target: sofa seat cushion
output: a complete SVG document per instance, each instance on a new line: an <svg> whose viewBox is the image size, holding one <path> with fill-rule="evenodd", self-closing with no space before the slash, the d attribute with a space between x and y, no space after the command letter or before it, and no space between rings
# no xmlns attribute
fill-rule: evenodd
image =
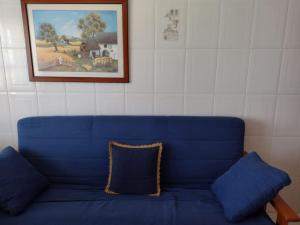
<svg viewBox="0 0 300 225"><path fill-rule="evenodd" d="M64 225L103 225L130 225L134 224L147 225L211 225L234 225L225 219L222 208L216 200L214 196L210 191L206 190L169 189L162 192L160 197L154 198L146 196L108 195L102 190L85 186L67 186L61 185L52 187L38 198L24 213L16 217L12 217L0 212L0 219L1 225L51 225L55 224ZM275 225L265 213L261 212L238 224L245 225Z"/></svg>

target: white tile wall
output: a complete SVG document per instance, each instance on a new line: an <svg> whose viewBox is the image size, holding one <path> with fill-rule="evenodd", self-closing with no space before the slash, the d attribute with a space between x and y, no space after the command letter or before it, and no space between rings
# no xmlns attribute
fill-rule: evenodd
<svg viewBox="0 0 300 225"><path fill-rule="evenodd" d="M244 102L244 95L220 94L216 94L214 97L214 115L227 116L236 116L241 117L243 116Z"/></svg>
<svg viewBox="0 0 300 225"><path fill-rule="evenodd" d="M185 93L212 93L214 90L214 86L216 74L216 66L217 50L203 50L193 49L187 51L187 55L186 60L187 61L186 66Z"/></svg>
<svg viewBox="0 0 300 225"><path fill-rule="evenodd" d="M246 80L248 68L249 58L249 52L242 50L220 50L218 57L217 73L216 84L216 93L243 93L245 89L246 85Z"/></svg>
<svg viewBox="0 0 300 225"><path fill-rule="evenodd" d="M272 94L276 94L277 90L278 82L280 71L280 66L281 54L280 50L275 50L253 50L250 57L248 86L247 89L248 93Z"/></svg>
<svg viewBox="0 0 300 225"><path fill-rule="evenodd" d="M274 95L249 95L246 97L245 106L245 114L244 112L246 123L246 135L255 136L267 136L272 133L274 117L275 112L276 96Z"/></svg>
<svg viewBox="0 0 300 225"><path fill-rule="evenodd" d="M299 138L289 137L274 137L272 140L272 152L271 159L273 164L287 171L292 178L298 178L300 177L298 173L299 172L298 167L299 167L300 153L299 149L300 147L300 142ZM283 150L287 154L281 154Z"/></svg>
<svg viewBox="0 0 300 225"><path fill-rule="evenodd" d="M11 92L9 95L10 112L12 124L12 130L15 135L16 133L16 128L17 130L16 124L18 120L24 117L33 116L37 116L38 114L37 98L36 93L32 92Z"/></svg>
<svg viewBox="0 0 300 225"><path fill-rule="evenodd" d="M36 87L38 92L65 92L65 84L63 83L58 83L60 82L55 83L49 82L38 82L37 84L36 82Z"/></svg>
<svg viewBox="0 0 300 225"><path fill-rule="evenodd" d="M182 93L184 88L185 61L185 56L186 52L183 50L157 50L155 65L155 91L159 93Z"/></svg>
<svg viewBox="0 0 300 225"><path fill-rule="evenodd" d="M131 53L131 83L127 84L126 87L126 92L131 93L153 93L154 89L154 51L152 50L132 50Z"/></svg>
<svg viewBox="0 0 300 225"><path fill-rule="evenodd" d="M245 139L245 148L249 150L250 151L256 151L263 159L264 160L272 164L271 157L272 154L270 150L272 146L272 138L270 137L251 136L246 136Z"/></svg>
<svg viewBox="0 0 300 225"><path fill-rule="evenodd" d="M143 94L130 94L126 95L126 114L131 115L152 115L154 111L154 95L152 94L147 94L141 93Z"/></svg>
<svg viewBox="0 0 300 225"><path fill-rule="evenodd" d="M187 48L217 48L218 42L218 32L220 4L220 0L190 0L188 6L188 16L187 14L188 22L187 27L188 31L187 36ZM201 30L201 32L198 31Z"/></svg>
<svg viewBox="0 0 300 225"><path fill-rule="evenodd" d="M1 108L0 115L0 134L3 134L10 133L11 128L10 119L10 115L9 104L8 97L6 93L0 93L0 110Z"/></svg>
<svg viewBox="0 0 300 225"><path fill-rule="evenodd" d="M185 103L184 111L186 115L211 115L213 102L213 95L209 94L197 95L187 95L189 94L185 95L185 99L184 103Z"/></svg>
<svg viewBox="0 0 300 225"><path fill-rule="evenodd" d="M124 98L124 93L97 93L96 96L96 100L97 114L108 115L106 114L115 115L120 115L124 114L124 103L125 105Z"/></svg>
<svg viewBox="0 0 300 225"><path fill-rule="evenodd" d="M109 83L109 84L100 83L96 83L95 86L97 94L98 93L124 93L125 87L125 85L120 83L114 84Z"/></svg>
<svg viewBox="0 0 300 225"><path fill-rule="evenodd" d="M54 93L38 92L37 96L38 98L38 108L39 114L44 115L66 115L66 102L65 93L58 93L60 92Z"/></svg>
<svg viewBox="0 0 300 225"><path fill-rule="evenodd" d="M242 117L246 122L245 150L256 150L267 161L290 172L294 183L282 193L300 213L300 143L300 0L129 0L130 58L131 84L37 83L30 83L28 79L24 40L19 0L0 0L0 147L17 144L16 131L16 123L19 118L34 115L76 115L80 114L149 115L226 115ZM162 33L165 27L164 15L171 9L178 9L180 14L179 29L180 33L178 42L164 41Z"/></svg>
<svg viewBox="0 0 300 225"><path fill-rule="evenodd" d="M155 13L154 7L155 7L155 0L132 0L129 5L129 9L130 11L129 15L130 41L130 47L136 49L136 48L143 49L153 49L154 47L155 39L153 33L154 33L155 25L154 21L155 19L154 13Z"/></svg>
<svg viewBox="0 0 300 225"><path fill-rule="evenodd" d="M8 143L13 146L15 145L16 147L16 144L15 143L12 135L8 133L4 133L6 134L0 134L0 147L1 149L6 147L7 146L7 142Z"/></svg>
<svg viewBox="0 0 300 225"><path fill-rule="evenodd" d="M289 4L288 13L285 41L285 48L300 48L300 1L298 0L290 0Z"/></svg>
<svg viewBox="0 0 300 225"><path fill-rule="evenodd" d="M280 95L279 97L278 95L276 114L274 132L274 136L282 136L289 137L293 136L299 137L300 135L300 96L298 95Z"/></svg>
<svg viewBox="0 0 300 225"><path fill-rule="evenodd" d="M24 37L23 33L22 18L21 12L20 1L16 0L1 0L0 3L0 21L1 19L0 27L2 47L13 48L19 47L20 48L25 47Z"/></svg>
<svg viewBox="0 0 300 225"><path fill-rule="evenodd" d="M253 6L254 0L223 0L222 3L221 19L220 34L220 46L223 48L248 48L250 43L250 38L251 28L253 17Z"/></svg>
<svg viewBox="0 0 300 225"><path fill-rule="evenodd" d="M179 115L183 114L184 102L184 100L183 95L175 94L156 94L155 97L155 103L154 107L155 111L155 114L160 115Z"/></svg>
<svg viewBox="0 0 300 225"><path fill-rule="evenodd" d="M286 19L286 15L288 6L288 0L256 0L255 3L254 24L253 45L254 48L281 48L284 35L284 31Z"/></svg>
<svg viewBox="0 0 300 225"><path fill-rule="evenodd" d="M28 71L26 59L26 53L25 49L19 49L3 48L2 53L3 51L3 61L4 63L7 82L8 90L11 91L35 91L35 84L31 82L30 83L28 79L28 75L27 71Z"/></svg>
<svg viewBox="0 0 300 225"><path fill-rule="evenodd" d="M6 89L5 71L3 60L2 54L2 50L0 47L0 91L5 91ZM1 41L0 44L1 46Z"/></svg>
<svg viewBox="0 0 300 225"><path fill-rule="evenodd" d="M67 100L67 111L68 115L84 115L84 114L88 115L92 115L96 113L96 98L95 93L90 93L74 92L70 92L69 94L68 92L66 96Z"/></svg>
<svg viewBox="0 0 300 225"><path fill-rule="evenodd" d="M300 78L299 74L300 66L300 50L285 50L282 63L281 72L279 91L282 94L300 94Z"/></svg>
<svg viewBox="0 0 300 225"><path fill-rule="evenodd" d="M66 92L81 92L79 93L94 92L95 90L95 85L92 83L66 83Z"/></svg>

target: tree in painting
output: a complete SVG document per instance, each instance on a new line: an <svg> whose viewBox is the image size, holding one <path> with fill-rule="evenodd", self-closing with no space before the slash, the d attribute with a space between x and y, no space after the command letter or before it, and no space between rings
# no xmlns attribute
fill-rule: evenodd
<svg viewBox="0 0 300 225"><path fill-rule="evenodd" d="M49 23L44 23L40 25L40 31L41 39L46 41L46 42L50 43L54 46L56 53L58 50L57 45L58 37L54 27Z"/></svg>
<svg viewBox="0 0 300 225"><path fill-rule="evenodd" d="M78 25L78 29L82 30L81 37L83 41L88 39L91 38L95 38L95 37L98 32L102 32L105 30L106 26L106 24L99 15L93 12L92 12L83 18L79 19Z"/></svg>

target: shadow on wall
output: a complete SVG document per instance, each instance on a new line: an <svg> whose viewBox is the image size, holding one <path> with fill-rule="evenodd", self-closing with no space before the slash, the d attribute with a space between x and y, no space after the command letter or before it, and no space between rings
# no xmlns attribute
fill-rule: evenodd
<svg viewBox="0 0 300 225"><path fill-rule="evenodd" d="M246 131L245 134L245 136L263 136L272 137L272 126L268 123L268 119L262 119L248 118L244 118Z"/></svg>

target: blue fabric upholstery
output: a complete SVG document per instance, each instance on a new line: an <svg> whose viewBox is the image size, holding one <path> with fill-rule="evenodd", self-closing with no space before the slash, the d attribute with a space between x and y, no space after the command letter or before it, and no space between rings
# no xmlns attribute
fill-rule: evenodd
<svg viewBox="0 0 300 225"><path fill-rule="evenodd" d="M141 225L237 225L226 220L223 214L223 210L216 200L214 195L208 190L185 189L175 188L167 189L157 198L138 195L139 196L117 195L109 195L101 190L85 186L78 186L61 185L51 187L32 204L29 209L17 217L11 217L0 212L0 219L1 225L53 225L53 224L66 225L132 225L136 224ZM248 219L238 224L240 225L275 225L264 212L259 212Z"/></svg>
<svg viewBox="0 0 300 225"><path fill-rule="evenodd" d="M223 206L226 218L231 221L236 222L241 220L263 208L266 203L273 199L282 188L291 183L291 181L287 173L271 166L266 163L254 152L253 152L242 158L235 164L223 175L214 182L212 189Z"/></svg>
<svg viewBox="0 0 300 225"><path fill-rule="evenodd" d="M16 217L12 217L0 212L0 225L51 225L55 224L64 225L137 225L234 225L225 219L222 207L209 189L213 181L227 170L242 156L244 133L244 123L241 119L226 117L175 117L105 116L88 116L84 117L38 117L24 119L18 122L19 145L19 151L55 184L45 192L22 214ZM110 140L131 144L141 144L157 142L161 142L165 145L162 158L161 178L163 190L160 196L156 198L144 196L108 195L103 190L107 180L108 172L108 144ZM239 224L244 225L274 225L264 212L259 212Z"/></svg>
<svg viewBox="0 0 300 225"><path fill-rule="evenodd" d="M0 152L0 208L5 211L12 215L16 215L20 213L32 202L35 197L39 194L48 186L48 182L46 178L37 171L36 171L32 165L10 146Z"/></svg>
<svg viewBox="0 0 300 225"><path fill-rule="evenodd" d="M162 148L162 143L156 143L144 145L129 145L112 141L109 145L109 157L110 167L108 183L105 189L106 192L112 194L135 194L152 195L159 196L160 192L160 167Z"/></svg>
<svg viewBox="0 0 300 225"><path fill-rule="evenodd" d="M161 179L163 187L176 187L209 189L213 181L227 170L242 156L244 133L244 122L238 118L224 117L201 117L127 116L75 116L73 117L37 117L20 120L18 124L19 144L19 151L53 182L59 183L95 185L104 188L107 182L108 170L108 142L112 140L130 144L139 144L161 142L165 145L162 158Z"/></svg>

